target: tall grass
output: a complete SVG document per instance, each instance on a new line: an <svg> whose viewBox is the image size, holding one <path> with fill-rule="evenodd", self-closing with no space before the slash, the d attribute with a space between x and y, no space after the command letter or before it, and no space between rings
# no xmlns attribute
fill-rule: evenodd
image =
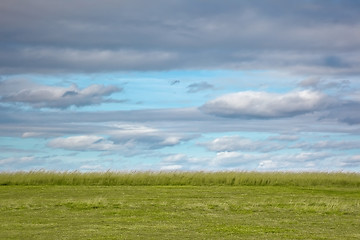
<svg viewBox="0 0 360 240"><path fill-rule="evenodd" d="M204 186L218 185L241 186L337 186L343 186L360 187L360 174L356 173L346 173L338 172L334 173L318 172L301 172L297 173L281 172L153 172L149 171L145 172L96 172L84 173L76 171L70 172L38 171L30 171L28 172L4 172L0 173L0 185L88 185L111 186L122 185L135 186L158 185L172 185L177 186L181 185Z"/></svg>

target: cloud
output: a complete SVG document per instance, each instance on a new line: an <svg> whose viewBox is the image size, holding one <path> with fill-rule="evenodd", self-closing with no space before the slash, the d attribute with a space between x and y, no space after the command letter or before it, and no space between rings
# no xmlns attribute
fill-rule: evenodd
<svg viewBox="0 0 360 240"><path fill-rule="evenodd" d="M296 148L300 148L304 150L322 150L326 149L331 150L343 150L360 149L360 142L356 141L335 141L323 140L325 141L313 142L315 143L305 142L301 142L296 144L291 147Z"/></svg>
<svg viewBox="0 0 360 240"><path fill-rule="evenodd" d="M324 152L302 152L294 154L289 154L285 157L289 158L285 161L290 162L302 163L306 162L318 160L322 160L331 156L331 154ZM280 158L279 157L275 156L274 159L278 159ZM280 159L283 161L285 160L283 159L281 159L281 156Z"/></svg>
<svg viewBox="0 0 360 240"><path fill-rule="evenodd" d="M161 169L164 170L176 170L180 169L185 170L207 170L211 169L213 159L206 158L192 157L182 153L178 154L171 154L163 158L163 159L160 163Z"/></svg>
<svg viewBox="0 0 360 240"><path fill-rule="evenodd" d="M226 152L218 152L215 157L211 162L211 166L223 168L223 167L228 168L242 168L246 166L248 168L254 167L257 163L260 160L265 158L265 155L256 153L257 154L246 154L238 152L230 152L224 151Z"/></svg>
<svg viewBox="0 0 360 240"><path fill-rule="evenodd" d="M20 164L26 163L33 162L35 158L31 156L26 156L28 157L13 158L9 158L1 159L0 162L0 166L2 165L6 165L17 164L22 163Z"/></svg>
<svg viewBox="0 0 360 240"><path fill-rule="evenodd" d="M0 171L18 171L24 169L29 169L41 166L44 162L34 156L20 156L18 157L17 157L0 158Z"/></svg>
<svg viewBox="0 0 360 240"><path fill-rule="evenodd" d="M132 124L116 123L110 125L114 128L107 133L111 136L111 140L118 144L124 144L131 145L135 146L139 148L154 149L173 146L177 145L184 141L187 141L193 138L192 136L186 136L183 134L162 131L158 129L139 124Z"/></svg>
<svg viewBox="0 0 360 240"><path fill-rule="evenodd" d="M170 83L171 86L175 85L180 83L180 80L172 80Z"/></svg>
<svg viewBox="0 0 360 240"><path fill-rule="evenodd" d="M198 83L194 83L187 86L188 91L186 92L191 93L195 93L201 91L212 89L214 88L214 86L206 82L202 82Z"/></svg>
<svg viewBox="0 0 360 240"><path fill-rule="evenodd" d="M113 93L121 91L121 89L115 86L91 85L83 89L80 89L74 84L66 88L64 87L47 86L34 83L28 80L18 79L13 79L0 82L0 102L9 103L23 103L36 108L66 108L72 106L78 106L76 107L99 104L109 101L103 97L111 95Z"/></svg>
<svg viewBox="0 0 360 240"><path fill-rule="evenodd" d="M332 161L332 155L328 153L322 152L301 152L299 153L289 153L272 155L268 155L258 163L257 169L262 170L278 170L276 171L283 170L306 171L318 169L330 170L332 166L329 166Z"/></svg>
<svg viewBox="0 0 360 240"><path fill-rule="evenodd" d="M342 68L350 66L342 60L342 59L337 56L326 56L324 59L325 65L333 68Z"/></svg>
<svg viewBox="0 0 360 240"><path fill-rule="evenodd" d="M2 136L19 137L33 137L48 138L64 136L87 135L114 136L113 142L122 142L126 141L128 134L132 132L131 128L149 128L153 130L144 134L145 138L141 143L153 145L152 144L162 142L169 137L168 141L163 142L171 143L171 138L174 137L172 141L176 143L179 138L179 144L185 141L199 137L201 134L210 133L252 131L274 134L283 133L296 135L303 132L344 133L359 134L360 130L356 124L349 125L345 122L336 120L344 116L352 117L355 122L358 108L354 106L346 111L346 115L341 114L345 110L341 108L331 109L333 115L320 113L308 115L300 115L295 118L251 118L226 118L205 114L196 109L191 108L177 109L152 109L121 111L98 111L94 112L84 111L54 111L50 112L37 109L33 109L25 111L6 109L0 110L1 114L0 123L0 132ZM158 135L156 142L152 142L148 135ZM142 135L140 130L138 136Z"/></svg>
<svg viewBox="0 0 360 240"><path fill-rule="evenodd" d="M165 171L173 171L182 169L183 166L181 165L166 165L168 166L164 166L160 167L160 170Z"/></svg>
<svg viewBox="0 0 360 240"><path fill-rule="evenodd" d="M217 152L223 152L244 151L252 151L265 152L276 151L284 148L285 146L275 143L268 141L255 141L237 136L226 136L217 138L209 142L203 143L198 144L205 147L209 150Z"/></svg>
<svg viewBox="0 0 360 240"><path fill-rule="evenodd" d="M300 138L298 136L289 134L279 134L281 135L273 136L272 136L268 138L270 140L281 141L285 141L287 142L292 141L296 141Z"/></svg>
<svg viewBox="0 0 360 240"><path fill-rule="evenodd" d="M164 158L162 162L165 163L171 164L176 163L181 163L187 161L188 161L188 156L184 154L175 154L168 156Z"/></svg>
<svg viewBox="0 0 360 240"><path fill-rule="evenodd" d="M103 166L99 164L98 165L94 165L86 164L85 165L81 165L79 168L82 170L89 171L102 171L104 170Z"/></svg>
<svg viewBox="0 0 360 240"><path fill-rule="evenodd" d="M278 169L279 167L279 163L277 162L275 162L271 160L263 160L265 161L261 161L258 166L259 169Z"/></svg>
<svg viewBox="0 0 360 240"><path fill-rule="evenodd" d="M176 0L172 1L156 0L149 6L144 4L142 0L122 1L107 0L90 4L83 0L75 0L68 4L50 4L45 0L39 0L30 4L20 0L14 0L3 3L0 8L0 32L1 38L0 61L0 72L7 73L42 72L84 72L134 70L149 70L229 68L234 69L280 69L288 71L346 74L359 73L359 17L358 10L360 6L357 1L348 0L328 2L324 0L300 2L282 0L272 1L231 1L222 2L211 0L205 4L189 0Z"/></svg>
<svg viewBox="0 0 360 240"><path fill-rule="evenodd" d="M351 104L351 102L355 103L360 104L360 90L357 89L357 90L351 92L347 94L347 100L348 98Z"/></svg>
<svg viewBox="0 0 360 240"><path fill-rule="evenodd" d="M0 66L0 71L11 73L22 72L32 73L41 72L45 73L64 72L98 72L122 70L165 70L169 64L179 61L177 54L166 50L158 51L148 50L146 51L122 49L124 50L106 49L85 49L59 48L35 47L33 48L19 49L13 53L3 52L4 56L0 58L0 63L2 62L6 65ZM18 61L18 64L21 69L16 69L19 68L5 63L7 58L14 61ZM26 63L30 61L32 62L31 67Z"/></svg>
<svg viewBox="0 0 360 240"><path fill-rule="evenodd" d="M143 154L148 151L177 145L184 141L187 141L193 138L192 136L183 136L177 133L172 133L161 131L157 129L138 124L111 123L102 128L98 127L96 131L86 131L91 134L97 133L99 135L79 135L67 137L61 137L53 139L48 142L47 146L53 148L57 148L75 151L107 151L128 156ZM106 135L107 137L100 136L99 134Z"/></svg>
<svg viewBox="0 0 360 240"><path fill-rule="evenodd" d="M241 169L254 170L283 170L306 171L318 169L322 169L331 170L336 164L340 166L345 166L345 161L353 161L355 167L358 163L358 158L345 158L341 157L339 158L333 154L322 152L302 152L294 153L280 152L275 154L254 152L255 153L246 153L234 151L224 151L222 152L218 152L212 157L199 158L195 157L190 157L184 154L175 154L167 156L163 159L160 165L165 167L170 166L180 166L184 169L199 170L237 170Z"/></svg>
<svg viewBox="0 0 360 240"><path fill-rule="evenodd" d="M333 109L332 110L332 111L328 113L326 117L329 118L333 118L338 120L338 121L346 123L351 125L355 125L360 124L360 110L359 112L360 106L360 100L359 102L355 101L348 101L340 106L340 107Z"/></svg>
<svg viewBox="0 0 360 240"><path fill-rule="evenodd" d="M334 89L334 88L337 89L341 90L349 88L350 81L349 80L331 81L326 81L318 77L310 77L299 82L298 86L305 88L309 88L317 90Z"/></svg>
<svg viewBox="0 0 360 240"><path fill-rule="evenodd" d="M50 141L47 145L52 148L57 148L69 150L82 151L105 151L114 150L116 147L113 142L99 136L93 136L89 135L91 136L76 136L61 138L56 138Z"/></svg>
<svg viewBox="0 0 360 240"><path fill-rule="evenodd" d="M340 160L339 165L342 167L359 167L360 165L360 155L355 155L350 157L349 157L342 160Z"/></svg>
<svg viewBox="0 0 360 240"><path fill-rule="evenodd" d="M233 168L241 168L245 166L247 169L272 170L276 169L278 170L287 169L285 170L296 169L313 169L318 166L322 166L323 169L330 166L326 166L330 161L333 156L332 154L323 152L311 152L289 153L279 153L275 154L265 153L253 153L229 152L218 152L213 160L211 164L218 167Z"/></svg>
<svg viewBox="0 0 360 240"><path fill-rule="evenodd" d="M302 114L316 112L314 111L324 110L335 103L329 97L319 92L315 91L303 90L305 91L296 91L283 94L262 92L249 91L227 94L219 97L204 104L199 109L209 114L225 117L271 118L290 117Z"/></svg>
<svg viewBox="0 0 360 240"><path fill-rule="evenodd" d="M45 133L37 132L25 132L22 134L22 138L27 138L40 137L46 135Z"/></svg>

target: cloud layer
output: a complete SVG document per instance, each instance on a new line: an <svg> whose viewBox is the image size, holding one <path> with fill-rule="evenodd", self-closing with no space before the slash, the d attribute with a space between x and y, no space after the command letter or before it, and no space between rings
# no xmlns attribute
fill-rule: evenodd
<svg viewBox="0 0 360 240"><path fill-rule="evenodd" d="M121 91L121 89L115 86L91 85L85 89L80 89L74 84L66 88L64 87L57 87L37 84L28 80L16 79L12 80L0 81L0 102L9 103L23 103L36 108L66 108L72 106L82 106L100 104L107 101L104 97L111 95L113 93Z"/></svg>
<svg viewBox="0 0 360 240"><path fill-rule="evenodd" d="M290 117L306 113L310 113L316 111L323 110L332 105L333 101L325 95L319 92L306 90L302 91L296 91L283 94L262 92L249 91L227 94L219 97L204 104L200 109L207 113L227 117L244 117L267 118Z"/></svg>
<svg viewBox="0 0 360 240"><path fill-rule="evenodd" d="M48 146L54 148L58 148L70 150L81 151L106 151L113 150L115 146L111 141L105 139L105 138L98 136L71 136L73 137L61 138L56 138L52 140L48 143Z"/></svg>
<svg viewBox="0 0 360 240"><path fill-rule="evenodd" d="M189 0L177 0L173 1L155 0L150 6L139 0L89 2L84 0L77 0L62 4L41 0L26 2L19 0L4 0L0 8L0 72L7 73L32 72L84 72L131 70L161 70L195 68L200 69L225 69L281 69L289 71L312 73L349 74L359 73L359 58L360 36L356 30L360 28L359 19L359 2L355 0L331 1L298 1L286 0L268 1L264 0L254 1L223 1L209 0L205 5L201 2Z"/></svg>
<svg viewBox="0 0 360 240"><path fill-rule="evenodd" d="M218 152L227 152L242 151L265 152L276 151L282 149L284 146L284 144L278 144L268 141L263 140L261 141L253 141L249 139L238 136L226 136L217 138L209 142L199 144L205 146L208 150Z"/></svg>

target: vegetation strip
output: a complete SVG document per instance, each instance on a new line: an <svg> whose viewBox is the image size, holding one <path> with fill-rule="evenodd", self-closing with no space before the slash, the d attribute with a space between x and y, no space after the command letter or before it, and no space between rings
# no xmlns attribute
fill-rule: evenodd
<svg viewBox="0 0 360 240"><path fill-rule="evenodd" d="M121 185L136 186L156 186L161 185L166 186L170 185L177 186L185 185L198 186L226 185L233 186L339 186L360 187L360 173L352 173L334 172L330 173L324 172L301 172L297 173L285 172L148 172L96 172L84 173L75 171L71 172L33 171L28 172L0 172L0 185L62 185L117 186Z"/></svg>

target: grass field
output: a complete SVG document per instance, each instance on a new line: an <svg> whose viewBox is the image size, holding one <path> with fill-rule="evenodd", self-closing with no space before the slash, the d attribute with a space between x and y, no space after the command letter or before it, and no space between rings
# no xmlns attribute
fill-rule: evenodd
<svg viewBox="0 0 360 240"><path fill-rule="evenodd" d="M173 172L154 173L150 172L118 173L111 172L99 173L88 173L70 172L66 173L44 172L20 172L16 173L0 173L0 239L360 239L360 175L341 173L277 173L231 172L206 173L200 172Z"/></svg>

